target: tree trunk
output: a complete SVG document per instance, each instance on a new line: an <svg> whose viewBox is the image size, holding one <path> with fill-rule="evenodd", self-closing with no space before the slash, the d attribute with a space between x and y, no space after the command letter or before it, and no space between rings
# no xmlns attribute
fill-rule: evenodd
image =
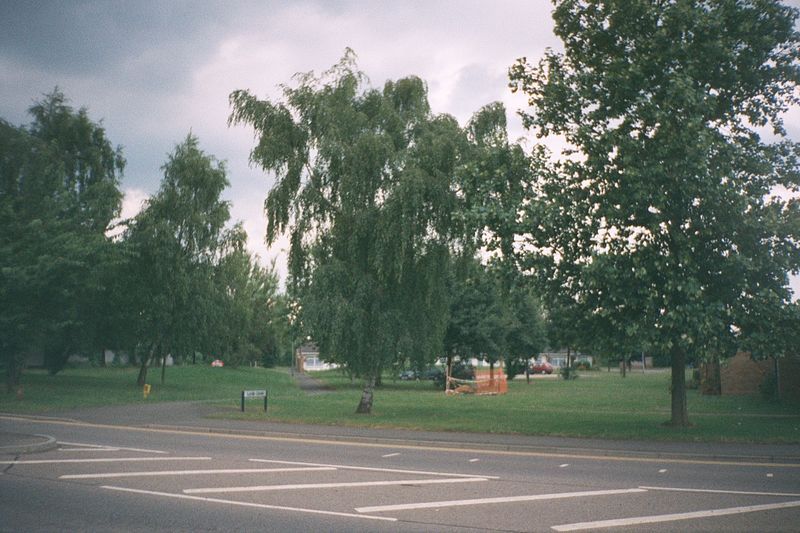
<svg viewBox="0 0 800 533"><path fill-rule="evenodd" d="M162 385L165 383L165 379L166 359L168 354L163 352L162 356L161 367L161 383Z"/></svg>
<svg viewBox="0 0 800 533"><path fill-rule="evenodd" d="M373 375L365 379L365 383L360 402L356 410L356 414L370 414L371 412L373 401L373 393L375 385L375 376Z"/></svg>
<svg viewBox="0 0 800 533"><path fill-rule="evenodd" d="M621 373L623 378L627 377L626 376L627 368L627 364L625 356L622 357L621 366Z"/></svg>
<svg viewBox="0 0 800 533"><path fill-rule="evenodd" d="M676 347L672 349L671 358L671 385L671 418L669 425L675 427L686 427L690 425L688 417L685 370L686 358L686 354L684 349L680 347Z"/></svg>
<svg viewBox="0 0 800 533"><path fill-rule="evenodd" d="M147 377L147 370L149 362L153 355L155 348L156 344L152 343L150 348L149 353L144 354L141 360L140 368L137 380L137 385L142 386L146 383Z"/></svg>
<svg viewBox="0 0 800 533"><path fill-rule="evenodd" d="M20 380L22 372L22 358L15 354L12 354L9 358L6 368L6 384L7 392L10 394L19 390L20 386Z"/></svg>

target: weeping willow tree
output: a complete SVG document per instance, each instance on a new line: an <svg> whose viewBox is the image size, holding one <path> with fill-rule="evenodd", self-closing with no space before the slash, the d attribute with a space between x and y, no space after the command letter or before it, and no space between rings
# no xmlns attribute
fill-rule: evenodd
<svg viewBox="0 0 800 533"><path fill-rule="evenodd" d="M441 349L448 316L446 281L454 232L453 213L457 202L454 181L467 137L452 116L431 114L425 83L415 76L386 82L382 90L369 87L364 75L357 70L354 54L349 50L336 66L319 76L312 73L297 76L293 87L284 87L281 101L261 100L245 89L232 92L230 124L247 124L255 129L256 145L251 152L251 161L277 177L265 201L268 244L287 233L290 240L289 261L291 289L301 298L303 326L318 344L322 359L344 365L350 373L364 380L364 389L356 413L371 413L374 387L382 369L398 359L429 363Z"/></svg>

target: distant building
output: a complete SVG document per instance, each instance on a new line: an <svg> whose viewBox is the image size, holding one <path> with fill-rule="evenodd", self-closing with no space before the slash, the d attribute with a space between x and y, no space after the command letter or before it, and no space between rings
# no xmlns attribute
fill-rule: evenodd
<svg viewBox="0 0 800 533"><path fill-rule="evenodd" d="M319 348L313 343L307 343L298 347L295 351L295 368L300 372L309 372L339 368L338 365L324 362L319 357Z"/></svg>
<svg viewBox="0 0 800 533"><path fill-rule="evenodd" d="M554 368L562 368L567 366L568 351L564 349L555 351L541 352L538 357L538 359L547 360ZM572 359L574 365L580 362L588 363L589 366L594 367L594 356L578 352L570 352L569 355Z"/></svg>

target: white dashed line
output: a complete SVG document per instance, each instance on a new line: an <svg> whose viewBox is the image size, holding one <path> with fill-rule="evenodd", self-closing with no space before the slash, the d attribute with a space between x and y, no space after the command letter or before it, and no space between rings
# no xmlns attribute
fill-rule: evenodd
<svg viewBox="0 0 800 533"><path fill-rule="evenodd" d="M171 498L217 503L229 505L265 509L280 510L323 515L379 520L395 522L396 518L371 516L320 510L253 503L187 495L143 490L112 486L103 486L100 488L111 490Z"/></svg>
<svg viewBox="0 0 800 533"><path fill-rule="evenodd" d="M134 477L171 476L205 475L210 474L231 474L264 473L296 472L315 471L335 471L335 468L327 467L313 467L309 468L285 468L263 469L227 469L205 470L149 471L145 472L124 472L93 474L62 475L58 479L90 479L111 478Z"/></svg>
<svg viewBox="0 0 800 533"><path fill-rule="evenodd" d="M273 491L315 489L346 488L363 487L405 485L420 485L454 483L476 482L489 481L485 478L456 478L452 479L418 479L383 481L355 482L331 483L301 484L270 485L260 486L220 487L189 489L182 490L185 494L223 493Z"/></svg>
<svg viewBox="0 0 800 533"><path fill-rule="evenodd" d="M5 461L0 461L0 464L11 464L15 465L30 464L50 464L73 463L133 462L164 461L202 461L211 460L211 457L137 457L133 458L103 458L81 459L38 460L27 460Z"/></svg>
<svg viewBox="0 0 800 533"><path fill-rule="evenodd" d="M682 513L635 517L602 521L568 524L551 527L556 531L570 531L589 530L614 527L635 526L646 524L669 522L684 520L697 519L772 510L800 507L800 500L781 503L747 506Z"/></svg>
<svg viewBox="0 0 800 533"><path fill-rule="evenodd" d="M404 510L439 508L445 507L464 506L487 504L560 499L625 494L647 492L643 489L620 489L616 490L584 491L580 492L562 493L543 494L519 496L486 498L463 500L458 500L404 504L367 507L356 508L355 510L360 513L365 513Z"/></svg>
<svg viewBox="0 0 800 533"><path fill-rule="evenodd" d="M108 448L102 447L104 448L58 448L58 451L63 452L113 452L121 450L118 448Z"/></svg>
<svg viewBox="0 0 800 533"><path fill-rule="evenodd" d="M571 466L568 463L566 464L562 464L558 467L561 468L565 468Z"/></svg>
<svg viewBox="0 0 800 533"><path fill-rule="evenodd" d="M287 461L258 459L251 459L248 460L252 462L306 466L331 467L339 469L349 470L368 471L391 473L398 473L422 475L429 475L451 477L477 478L486 479L500 479L496 476L489 476L473 474L453 473L412 470L355 466L349 465L325 464Z"/></svg>
<svg viewBox="0 0 800 533"><path fill-rule="evenodd" d="M761 492L745 491L710 489L680 488L672 487L640 486L639 488L650 491L661 491L684 492L702 493L723 494L758 496L798 497L800 497L800 493Z"/></svg>
<svg viewBox="0 0 800 533"><path fill-rule="evenodd" d="M657 472L659 473L663 473L662 474L667 472L667 469L661 469Z"/></svg>
<svg viewBox="0 0 800 533"><path fill-rule="evenodd" d="M475 463L480 461L481 460L477 458L473 458L468 461L471 463Z"/></svg>
<svg viewBox="0 0 800 533"><path fill-rule="evenodd" d="M145 449L126 447L122 447L103 445L58 441L58 444L83 448L93 448L99 451L112 451L123 450L127 451L148 453L163 454L167 454L168 452L159 450Z"/></svg>
<svg viewBox="0 0 800 533"><path fill-rule="evenodd" d="M399 453L389 453L391 454L387 454L380 456L383 458L388 458L397 456L402 455Z"/></svg>

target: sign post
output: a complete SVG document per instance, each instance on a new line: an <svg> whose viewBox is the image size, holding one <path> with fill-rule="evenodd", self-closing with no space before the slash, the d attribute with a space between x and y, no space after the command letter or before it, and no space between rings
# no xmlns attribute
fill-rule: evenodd
<svg viewBox="0 0 800 533"><path fill-rule="evenodd" d="M268 394L266 389L261 390L243 390L241 394L241 411L244 412L245 410L245 400L253 398L264 398L264 412L267 412L268 402Z"/></svg>

